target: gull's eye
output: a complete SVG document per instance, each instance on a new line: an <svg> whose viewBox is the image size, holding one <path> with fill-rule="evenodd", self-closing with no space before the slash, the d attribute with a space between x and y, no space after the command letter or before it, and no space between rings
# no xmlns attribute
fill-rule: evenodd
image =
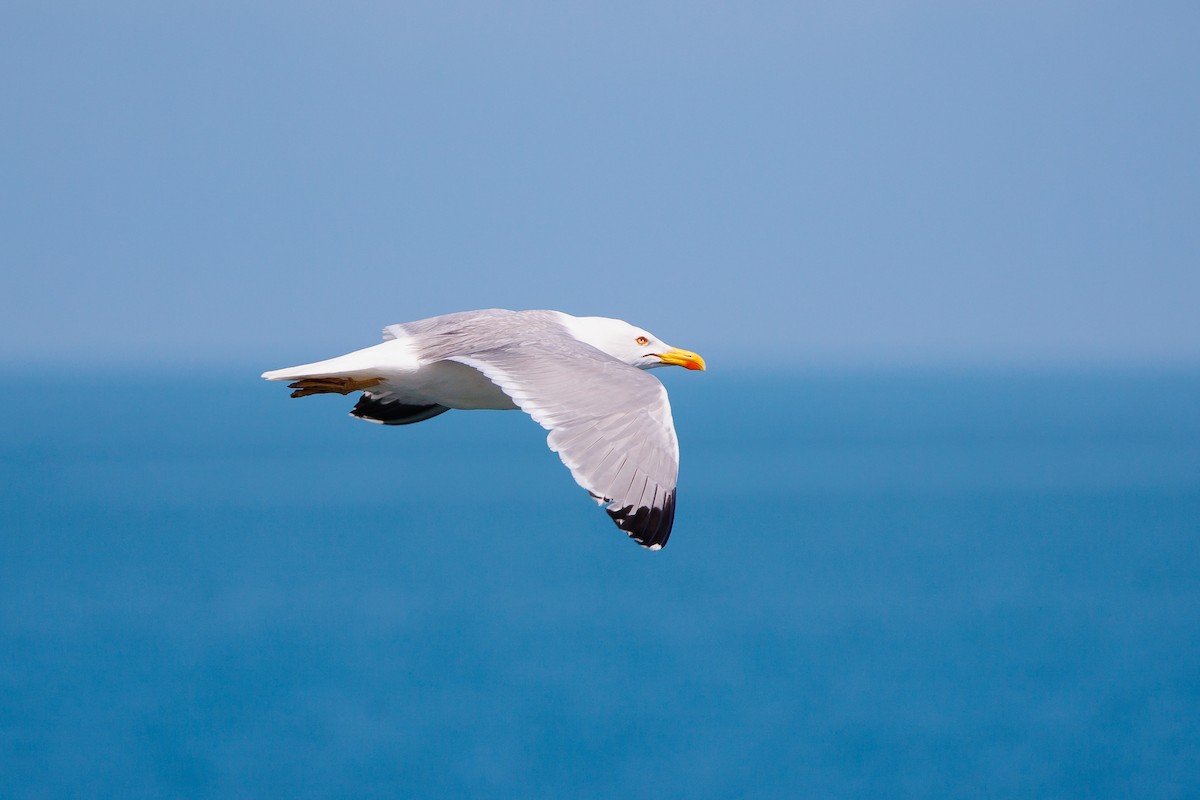
<svg viewBox="0 0 1200 800"><path fill-rule="evenodd" d="M644 346L649 343L649 339L644 336L638 336L635 340L639 346Z"/></svg>

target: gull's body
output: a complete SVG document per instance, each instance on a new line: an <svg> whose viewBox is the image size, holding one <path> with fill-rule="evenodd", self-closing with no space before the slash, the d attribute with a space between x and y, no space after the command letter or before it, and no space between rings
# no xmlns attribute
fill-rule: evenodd
<svg viewBox="0 0 1200 800"><path fill-rule="evenodd" d="M672 526L679 450L665 388L644 369L671 364L702 370L705 362L693 353L669 347L645 331L618 320L596 317L576 317L555 311L510 311L496 309L452 314L385 327L383 343L328 360L264 373L265 380L291 380L294 398L311 394L364 392L351 413L366 420L389 425L413 424L453 409L523 410L549 431L548 444L571 470L577 482L603 504L618 526L645 547L658 550L667 540Z"/></svg>

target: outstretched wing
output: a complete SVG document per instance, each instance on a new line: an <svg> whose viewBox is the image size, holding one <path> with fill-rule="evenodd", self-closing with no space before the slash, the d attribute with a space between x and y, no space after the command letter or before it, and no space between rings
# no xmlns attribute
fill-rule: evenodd
<svg viewBox="0 0 1200 800"><path fill-rule="evenodd" d="M646 548L659 549L667 542L673 524L679 451L666 389L657 379L569 336L552 337L540 342L521 342L519 348L502 346L446 357L478 370L508 394L518 406L548 431L548 445L560 456L578 483L603 505L618 527Z"/></svg>

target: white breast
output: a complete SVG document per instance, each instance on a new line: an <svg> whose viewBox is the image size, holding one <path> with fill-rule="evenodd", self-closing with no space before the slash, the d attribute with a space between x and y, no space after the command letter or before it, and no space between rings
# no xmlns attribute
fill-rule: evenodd
<svg viewBox="0 0 1200 800"><path fill-rule="evenodd" d="M455 362L438 362L420 366L416 370L384 376L383 385L372 390L372 394L385 392L401 402L420 405L435 403L454 409L480 409L517 410L517 405L493 383L475 369Z"/></svg>

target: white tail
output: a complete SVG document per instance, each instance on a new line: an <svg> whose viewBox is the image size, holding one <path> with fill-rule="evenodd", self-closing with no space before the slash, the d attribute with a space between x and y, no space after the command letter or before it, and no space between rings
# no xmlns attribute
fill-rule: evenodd
<svg viewBox="0 0 1200 800"><path fill-rule="evenodd" d="M416 361L407 342L392 340L330 359L261 373L263 378L270 381L290 381L309 378L343 377L360 379L378 376L381 371L408 371L416 368Z"/></svg>

